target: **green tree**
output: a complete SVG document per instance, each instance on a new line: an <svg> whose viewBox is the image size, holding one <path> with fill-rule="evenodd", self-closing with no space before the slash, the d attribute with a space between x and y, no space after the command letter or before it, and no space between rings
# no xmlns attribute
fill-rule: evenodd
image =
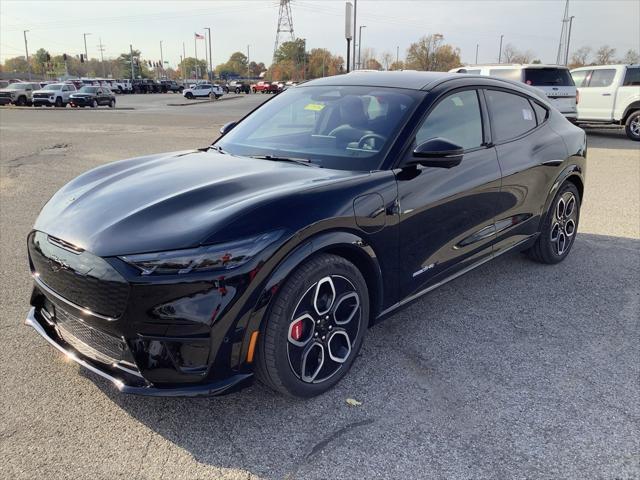
<svg viewBox="0 0 640 480"><path fill-rule="evenodd" d="M206 60L197 59L193 57L187 57L181 62L180 67L181 75L185 75L187 79L188 78L202 79L206 77L207 69L207 64Z"/></svg>
<svg viewBox="0 0 640 480"><path fill-rule="evenodd" d="M241 52L237 51L232 54L227 62L224 63L217 66L216 70L218 75L221 77L226 77L230 75L235 75L246 76L248 71L248 57Z"/></svg>
<svg viewBox="0 0 640 480"><path fill-rule="evenodd" d="M144 78L148 78L152 77L152 74L141 55L140 50L133 50L135 78L141 77ZM131 78L131 53L126 52L121 54L116 60L121 67L121 74L123 78ZM85 67L88 69L102 71L92 64ZM86 65L92 62L85 62ZM138 61L136 66L136 57Z"/></svg>
<svg viewBox="0 0 640 480"><path fill-rule="evenodd" d="M249 64L248 69L249 67L249 73L251 77L259 77L261 73L266 72L267 68L263 62L257 63L253 61L252 60Z"/></svg>
<svg viewBox="0 0 640 480"><path fill-rule="evenodd" d="M39 48L33 56L33 60L37 67L36 71L44 75L46 72L46 65L48 61L47 57L51 58L49 52L43 48Z"/></svg>
<svg viewBox="0 0 640 480"><path fill-rule="evenodd" d="M307 78L315 78L335 75L342 72L344 67L344 59L340 56L334 56L329 50L321 48L311 49L308 55L307 74Z"/></svg>
<svg viewBox="0 0 640 480"><path fill-rule="evenodd" d="M295 40L283 43L275 53L274 58L275 62L270 68L267 74L268 77L274 80L300 80L306 77L305 67L308 63L308 56L305 51L306 47L306 39L295 39Z"/></svg>
<svg viewBox="0 0 640 480"><path fill-rule="evenodd" d="M423 37L416 42L411 44L407 51L407 55L405 64L405 68L410 69L430 71L446 71L461 65L460 56L460 50L448 44L443 43L444 37L440 34L430 34Z"/></svg>

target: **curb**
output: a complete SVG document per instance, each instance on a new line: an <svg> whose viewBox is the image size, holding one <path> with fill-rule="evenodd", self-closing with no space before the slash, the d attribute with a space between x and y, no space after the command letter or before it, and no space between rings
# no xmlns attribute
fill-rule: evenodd
<svg viewBox="0 0 640 480"><path fill-rule="evenodd" d="M224 96L219 99L213 100L209 99L205 100L197 100L189 101L181 103L168 103L167 106L186 106L202 104L211 103L216 103L222 101L226 101L238 99L245 97L242 95L238 95L236 96Z"/></svg>

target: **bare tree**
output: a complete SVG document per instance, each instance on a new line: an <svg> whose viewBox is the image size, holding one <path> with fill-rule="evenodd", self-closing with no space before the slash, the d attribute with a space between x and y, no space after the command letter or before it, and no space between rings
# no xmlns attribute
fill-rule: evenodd
<svg viewBox="0 0 640 480"><path fill-rule="evenodd" d="M389 70L389 68L392 63L394 58L393 54L387 51L381 55L382 65L383 65L385 70Z"/></svg>
<svg viewBox="0 0 640 480"><path fill-rule="evenodd" d="M515 47L511 44L507 44L503 50L502 56L506 64L507 63L531 63L531 62L535 55L534 53L528 50L524 52L520 51Z"/></svg>
<svg viewBox="0 0 640 480"><path fill-rule="evenodd" d="M603 65L610 64L614 62L614 58L616 49L608 46L609 45L604 45L597 50L595 60L596 64Z"/></svg>
<svg viewBox="0 0 640 480"><path fill-rule="evenodd" d="M460 56L460 50L448 44L443 44L444 35L438 34L426 35L416 42L411 44L407 51L407 55L405 64L405 68L410 69L432 71L446 71L461 65Z"/></svg>
<svg viewBox="0 0 640 480"><path fill-rule="evenodd" d="M636 50L630 49L629 49L621 61L621 63L630 64L635 64L640 63L640 55Z"/></svg>
<svg viewBox="0 0 640 480"><path fill-rule="evenodd" d="M587 65L590 56L592 51L591 47L584 46L573 52L569 64L570 68L575 68Z"/></svg>

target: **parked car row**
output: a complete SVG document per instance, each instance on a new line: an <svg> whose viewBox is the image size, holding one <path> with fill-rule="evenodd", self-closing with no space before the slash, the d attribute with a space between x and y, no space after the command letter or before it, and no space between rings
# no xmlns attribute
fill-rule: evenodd
<svg viewBox="0 0 640 480"><path fill-rule="evenodd" d="M252 85L251 88L253 93L269 93L274 94L278 93L298 84L299 82L292 81L284 82L273 82L261 81Z"/></svg>
<svg viewBox="0 0 640 480"><path fill-rule="evenodd" d="M69 105L73 107L91 107L95 108L101 105L105 105L114 108L116 103L115 95L108 87L100 85L81 85L79 89L74 82L61 82L42 85L38 83L26 82L17 82L9 85L5 88L0 90L0 105L12 104L20 106L30 106L39 107L46 106L65 107Z"/></svg>

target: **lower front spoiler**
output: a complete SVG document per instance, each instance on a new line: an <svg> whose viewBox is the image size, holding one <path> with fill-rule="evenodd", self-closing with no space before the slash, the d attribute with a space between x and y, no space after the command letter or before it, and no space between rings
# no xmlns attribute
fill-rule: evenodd
<svg viewBox="0 0 640 480"><path fill-rule="evenodd" d="M121 393L150 396L182 397L219 395L227 393L235 387L251 378L253 374L237 374L226 379L211 383L173 387L156 387L150 384L142 386L128 384L126 379L119 378L102 368L100 363L79 356L75 351L60 344L55 338L50 335L37 319L35 315L35 309L33 306L28 313L25 324L31 327L53 346L71 360L113 384Z"/></svg>

